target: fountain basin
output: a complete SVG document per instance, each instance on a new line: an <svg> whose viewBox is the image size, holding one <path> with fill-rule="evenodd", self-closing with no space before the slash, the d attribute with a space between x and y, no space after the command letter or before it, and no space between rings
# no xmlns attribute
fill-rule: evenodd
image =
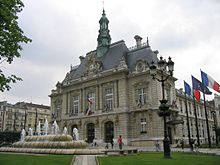
<svg viewBox="0 0 220 165"><path fill-rule="evenodd" d="M44 135L42 136L26 136L24 140L24 141L29 142L44 141L53 142L60 141L58 142L63 141L73 141L72 136L68 135Z"/></svg>
<svg viewBox="0 0 220 165"><path fill-rule="evenodd" d="M57 148L62 149L68 149L81 148L79 149L85 148L87 147L87 143L83 141L79 140L80 141L47 141L49 142L45 141L41 141L29 142L17 142L12 145L12 147L17 148L49 148L53 149L54 148L59 149Z"/></svg>

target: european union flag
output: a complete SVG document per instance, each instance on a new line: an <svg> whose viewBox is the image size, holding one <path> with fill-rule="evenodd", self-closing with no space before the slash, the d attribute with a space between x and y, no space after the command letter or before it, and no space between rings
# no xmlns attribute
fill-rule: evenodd
<svg viewBox="0 0 220 165"><path fill-rule="evenodd" d="M211 95L212 93L213 92L209 91L209 89L201 82L193 76L192 77L192 83L193 89L195 89L200 91L204 93L204 94Z"/></svg>
<svg viewBox="0 0 220 165"><path fill-rule="evenodd" d="M189 95L190 97L191 95L191 88L189 84L184 81L185 94Z"/></svg>

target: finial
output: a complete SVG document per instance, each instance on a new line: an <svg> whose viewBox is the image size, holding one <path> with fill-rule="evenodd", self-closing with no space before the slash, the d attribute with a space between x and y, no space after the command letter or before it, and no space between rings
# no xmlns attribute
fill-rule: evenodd
<svg viewBox="0 0 220 165"><path fill-rule="evenodd" d="M104 11L104 0L102 1L103 5L103 13Z"/></svg>
<svg viewBox="0 0 220 165"><path fill-rule="evenodd" d="M147 47L151 47L149 45L149 40L147 36Z"/></svg>

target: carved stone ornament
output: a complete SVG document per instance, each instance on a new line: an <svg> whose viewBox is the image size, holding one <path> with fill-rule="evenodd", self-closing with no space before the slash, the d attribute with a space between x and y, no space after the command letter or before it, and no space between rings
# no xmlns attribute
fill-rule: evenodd
<svg viewBox="0 0 220 165"><path fill-rule="evenodd" d="M101 71L102 71L102 62L98 60L97 61L96 54L93 52L89 54L88 55L87 59L88 57L87 70L87 74L97 73Z"/></svg>
<svg viewBox="0 0 220 165"><path fill-rule="evenodd" d="M138 60L136 64L136 70L137 72L141 72L145 70L145 62L141 60Z"/></svg>
<svg viewBox="0 0 220 165"><path fill-rule="evenodd" d="M127 69L128 67L126 63L126 61L124 56L123 55L120 61L120 65L119 63L118 68L120 68Z"/></svg>

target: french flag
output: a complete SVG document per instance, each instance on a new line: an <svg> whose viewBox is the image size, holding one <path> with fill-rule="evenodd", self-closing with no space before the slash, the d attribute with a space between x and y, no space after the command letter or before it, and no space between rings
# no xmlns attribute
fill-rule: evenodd
<svg viewBox="0 0 220 165"><path fill-rule="evenodd" d="M211 88L220 93L220 85L211 77L207 74L201 70L201 76L203 84Z"/></svg>
<svg viewBox="0 0 220 165"><path fill-rule="evenodd" d="M93 103L89 96L87 96L87 101L90 103L88 104L93 104Z"/></svg>

